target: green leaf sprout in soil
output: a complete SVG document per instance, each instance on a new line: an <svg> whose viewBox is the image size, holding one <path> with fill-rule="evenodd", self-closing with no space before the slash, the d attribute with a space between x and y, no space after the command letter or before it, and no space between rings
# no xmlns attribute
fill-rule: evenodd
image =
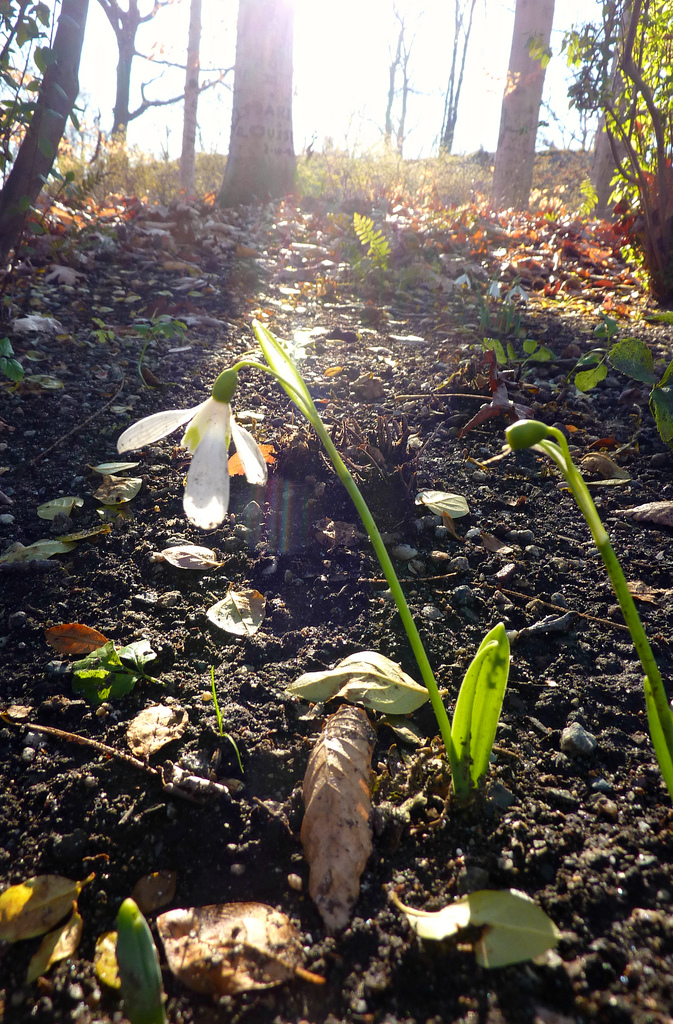
<svg viewBox="0 0 673 1024"><path fill-rule="evenodd" d="M312 425L323 445L339 477L349 494L366 529L398 610L431 701L450 764L456 798L462 802L468 800L479 777L469 771L469 758L473 753L471 741L461 741L460 755L457 750L448 716L423 644L385 545L367 504L336 448L320 417L301 374L282 343L258 321L253 321L253 328L268 366L245 360L232 367L236 372L244 366L256 367L274 376L300 411ZM474 693L465 706L470 708L461 717L461 721L469 719L470 736L476 736L483 728L477 716L483 712L488 715L484 735L490 735L494 703L481 693L481 687L491 688L491 680L487 672L478 672L475 680L473 675L468 686L474 686ZM507 665L509 660L509 646L502 624L488 635L491 640L496 639L499 653L498 668L500 675L494 689L504 691L502 672L507 644ZM488 756L480 762L485 770L488 763ZM504 684L508 677L504 671Z"/></svg>
<svg viewBox="0 0 673 1024"><path fill-rule="evenodd" d="M145 672L145 666L157 657L148 640L140 640L121 648L116 648L114 642L110 641L73 664L73 690L94 705L98 705L110 699L124 696L132 690L140 679L149 682L159 682Z"/></svg>
<svg viewBox="0 0 673 1024"><path fill-rule="evenodd" d="M669 363L661 378L654 368L654 359L651 351L645 343L635 337L629 337L616 342L609 351L608 359L613 367L633 379L652 386L649 397L649 406L656 423L659 434L664 443L673 449L673 360Z"/></svg>
<svg viewBox="0 0 673 1024"><path fill-rule="evenodd" d="M532 339L525 339L522 344L523 354L519 355L511 342L507 342L506 347L498 338L484 337L482 344L483 352L493 350L499 366L505 366L520 367L523 372L529 363L541 363L548 362L555 358L554 352L546 346L540 344Z"/></svg>
<svg viewBox="0 0 673 1024"><path fill-rule="evenodd" d="M494 278L489 284L484 295L476 293L476 302L479 315L479 324L481 331L507 335L512 334L525 337L525 333L521 327L521 315L513 301L517 297L527 302L527 296L524 289L517 283L502 298L500 283Z"/></svg>
<svg viewBox="0 0 673 1024"><path fill-rule="evenodd" d="M134 900L128 898L122 904L117 915L117 933L116 954L125 1014L131 1024L166 1024L163 987L158 953L147 922Z"/></svg>
<svg viewBox="0 0 673 1024"><path fill-rule="evenodd" d="M573 463L567 442L561 431L534 420L519 420L504 431L508 447L512 451L531 448L548 456L560 469L590 529L594 541L600 553L642 665L644 673L644 688L650 733L661 772L671 797L673 797L673 716L659 670L622 570L581 473Z"/></svg>
<svg viewBox="0 0 673 1024"><path fill-rule="evenodd" d="M213 699L220 736L227 739L233 747L241 773L243 773L243 767L239 749L237 744L233 737L223 729L223 722L216 691L214 671L214 666L211 666L211 686Z"/></svg>
<svg viewBox="0 0 673 1024"><path fill-rule="evenodd" d="M24 371L19 361L14 358L14 350L8 337L5 337L0 340L0 371L6 378L14 383L18 383L24 378Z"/></svg>

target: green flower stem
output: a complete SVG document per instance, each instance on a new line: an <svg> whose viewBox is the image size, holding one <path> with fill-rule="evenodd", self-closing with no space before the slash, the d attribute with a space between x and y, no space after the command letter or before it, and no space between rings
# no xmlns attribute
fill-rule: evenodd
<svg viewBox="0 0 673 1024"><path fill-rule="evenodd" d="M274 377L286 390L294 392L300 400L302 408L318 435L333 464L339 478L346 488L353 501L371 541L403 623L430 699L448 755L454 786L461 777L449 719L445 708L423 644L389 555L367 504L350 472L337 451L315 407L307 411L305 397L289 382L269 367L254 361L241 361L231 368L236 371L246 366L264 371Z"/></svg>
<svg viewBox="0 0 673 1024"><path fill-rule="evenodd" d="M543 439L533 446L551 458L562 472L589 527L595 543L601 555L645 674L644 685L651 734L661 771L671 796L673 797L673 717L659 669L621 567L583 477L572 461L567 442L561 431L550 426L546 432L547 438L553 434L555 441Z"/></svg>

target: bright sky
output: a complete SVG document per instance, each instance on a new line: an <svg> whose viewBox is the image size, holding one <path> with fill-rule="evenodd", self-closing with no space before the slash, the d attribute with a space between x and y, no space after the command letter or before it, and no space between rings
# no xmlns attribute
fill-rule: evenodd
<svg viewBox="0 0 673 1024"><path fill-rule="evenodd" d="M299 154L316 134L316 150L330 137L338 148L368 147L380 140L385 111L391 50L396 46L398 28L392 13L392 0L296 0L294 128L295 148ZM495 150L514 15L514 0L477 0L458 118L454 152ZM453 4L446 0L397 0L396 6L405 19L413 45L410 64L413 95L409 97L405 157L430 156L440 131L452 46ZM114 34L97 2L91 3L80 76L81 88L94 114L100 108L103 129L111 126L117 53ZM203 0L202 67L228 67L234 64L237 0ZM151 109L130 125L129 140L146 150L178 156L181 143L181 105ZM190 0L174 0L174 4L138 32L139 50L148 53L156 39L165 45L165 56L184 63ZM232 94L220 85L200 98L199 110L200 144L207 151L227 152ZM547 70L545 96L562 123L542 130L537 142L549 140L559 147L571 145L571 132L577 128L577 119L568 112L565 81L567 73L563 57L554 57ZM557 0L551 49L558 53L565 29L599 16L599 0ZM184 72L166 71L162 80L147 90L149 96L159 98L183 91ZM156 77L164 69L136 59L132 87L132 109L140 102L139 83Z"/></svg>

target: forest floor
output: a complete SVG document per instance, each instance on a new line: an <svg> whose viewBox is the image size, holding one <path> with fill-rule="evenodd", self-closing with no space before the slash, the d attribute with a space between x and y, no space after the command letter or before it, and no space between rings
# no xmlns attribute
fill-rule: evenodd
<svg viewBox="0 0 673 1024"><path fill-rule="evenodd" d="M647 407L647 393L613 369L585 395L572 384L577 359L596 346L601 311L617 320L620 333L648 341L661 368L671 359L671 327L647 322L647 296L619 256L618 239L606 223L587 225L560 212L508 219L477 207L454 210L382 198L358 207L389 240L388 269L377 268L353 233L353 205L281 204L232 213L185 202L163 209L120 203L82 226L42 240L5 287L14 307L7 334L27 376L0 389L3 548L80 533L69 551L32 561L1 563L0 889L46 873L87 882L77 902L84 925L77 949L28 984L25 974L40 940L17 941L1 950L0 1021L120 1021L119 992L101 981L94 967L96 940L114 927L119 906L144 876L163 871L167 896L146 913L251 900L286 913L299 931L303 966L325 983L295 977L277 987L215 998L191 991L169 971L157 931L170 1023L371 1024L670 1022L673 1002L673 813L650 744L639 662L584 521L548 460L529 451L490 462L502 450L505 419L499 416L459 433L492 394L482 344L485 335L513 344L508 398L567 432L578 462L603 451L622 472L592 458L583 465L629 580L665 681L673 668L672 528L624 515L644 502L673 500L673 462ZM217 374L255 344L250 322L256 317L292 346L313 397L398 558L396 566L448 707L484 634L501 621L512 637L512 667L485 792L467 808L456 807L429 703L397 731L374 716L373 847L350 926L330 937L307 890L308 868L301 847L302 782L311 749L330 710L287 695L288 683L364 648L386 655L419 681L411 649L350 499L282 389L257 371L242 371L234 403L238 417L274 450L266 490L234 476L229 515L222 528L204 535L184 519L181 493L188 460L176 434L136 454L142 486L132 501L110 505L95 497L103 478L90 467L116 460L116 438L135 418L204 401ZM489 970L478 966L469 943L419 941L388 896L430 911L469 891L520 889L541 905L560 931L559 943L537 961ZM72 658L49 647L44 630L72 622L95 628L119 646L146 640L157 655L131 693L95 704L73 691ZM172 710L183 730L139 764L80 742L81 737L128 755L127 729L139 712L161 704ZM256 589L267 602L259 631L241 638L215 626L205 612L229 590ZM170 763L228 787L193 803L166 788L157 769ZM462 494L471 510L453 527L414 502L425 488ZM213 548L217 566L180 569L155 554L180 543ZM154 332L144 353L135 317L177 316L187 325L184 339ZM37 516L40 504L69 495L84 503L50 521ZM512 308L486 293L493 279L527 290ZM546 362L521 362L527 338L552 351ZM223 720L221 737L211 696L211 666ZM578 746L563 730L580 725Z"/></svg>

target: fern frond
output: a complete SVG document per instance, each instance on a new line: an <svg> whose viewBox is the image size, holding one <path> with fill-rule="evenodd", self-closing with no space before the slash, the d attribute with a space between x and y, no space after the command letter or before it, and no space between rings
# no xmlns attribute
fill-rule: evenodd
<svg viewBox="0 0 673 1024"><path fill-rule="evenodd" d="M356 211L353 216L353 226L356 234L361 244L368 246L367 255L383 270L388 270L388 258L390 250L389 244L380 230L375 229L374 221L369 217L360 215Z"/></svg>

